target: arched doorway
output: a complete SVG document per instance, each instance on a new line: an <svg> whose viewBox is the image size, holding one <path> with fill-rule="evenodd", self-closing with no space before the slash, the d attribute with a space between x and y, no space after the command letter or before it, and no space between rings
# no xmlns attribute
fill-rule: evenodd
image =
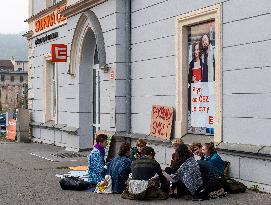
<svg viewBox="0 0 271 205"><path fill-rule="evenodd" d="M68 73L73 77L78 78L79 84L79 145L80 149L89 148L94 140L95 132L100 129L100 76L100 69L106 66L106 58L104 38L99 20L93 11L87 11L82 13L77 23L72 42L70 56L70 63Z"/></svg>
<svg viewBox="0 0 271 205"><path fill-rule="evenodd" d="M80 143L86 143L90 144L93 142L94 136L96 132L100 127L100 88L99 65L98 54L95 35L92 29L90 27L85 35L82 46L81 57L79 68L79 125Z"/></svg>

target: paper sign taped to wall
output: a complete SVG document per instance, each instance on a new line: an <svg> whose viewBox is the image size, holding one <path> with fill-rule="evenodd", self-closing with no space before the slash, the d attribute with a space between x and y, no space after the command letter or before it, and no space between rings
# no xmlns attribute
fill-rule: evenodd
<svg viewBox="0 0 271 205"><path fill-rule="evenodd" d="M171 107L165 106L153 105L152 108L151 118L151 122L150 135L164 139L169 140L171 136L172 125L173 119L173 108Z"/></svg>
<svg viewBox="0 0 271 205"><path fill-rule="evenodd" d="M215 88L214 82L199 82L197 83L192 83L191 86L191 126L194 127L199 127L214 128L214 124L215 104L215 96L214 92Z"/></svg>

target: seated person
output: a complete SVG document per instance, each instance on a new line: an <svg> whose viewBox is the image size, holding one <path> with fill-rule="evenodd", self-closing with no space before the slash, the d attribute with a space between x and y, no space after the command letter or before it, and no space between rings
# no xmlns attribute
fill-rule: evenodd
<svg viewBox="0 0 271 205"><path fill-rule="evenodd" d="M133 147L130 155L130 159L133 161L140 158L141 156L141 152L142 148L146 146L147 142L143 139L138 139L136 143L136 147Z"/></svg>
<svg viewBox="0 0 271 205"><path fill-rule="evenodd" d="M177 198L178 198L185 195L191 195L196 196L198 191L199 191L203 184L203 181L201 176L200 167L196 160L194 158L193 154L188 148L185 144L181 144L177 149L176 152L176 156L180 163L180 166L176 173L173 175L171 181L177 185Z"/></svg>
<svg viewBox="0 0 271 205"><path fill-rule="evenodd" d="M132 178L128 184L128 189L123 192L122 196L123 198L134 199L164 199L168 198L169 188L169 183L163 174L159 163L154 159L155 153L153 148L146 146L141 150L142 157L132 162L131 168L132 174ZM145 187L143 192L140 192L143 194L138 198L140 194L131 193L131 190L137 190L143 188L141 187ZM147 186L143 186L147 184Z"/></svg>
<svg viewBox="0 0 271 205"><path fill-rule="evenodd" d="M191 146L190 144L190 148L192 152L193 153L196 160L203 160L204 158L204 154L202 152L202 144L200 143L193 142Z"/></svg>
<svg viewBox="0 0 271 205"><path fill-rule="evenodd" d="M212 195L213 198L218 197L225 196L225 193L223 187L224 183L224 179L223 174L221 174L219 170L210 163L204 160L200 160L196 162L199 164L202 178L203 179L203 183L202 190L203 190L201 194L207 194Z"/></svg>
<svg viewBox="0 0 271 205"><path fill-rule="evenodd" d="M93 148L88 157L88 180L92 186L95 186L104 179L104 167L105 163L104 159L105 153L105 149L107 145L107 135L103 134L101 134L96 137L96 143Z"/></svg>
<svg viewBox="0 0 271 205"><path fill-rule="evenodd" d="M185 144L180 145L176 151L177 157L180 161L181 165L176 174L172 176L172 181L177 183L177 196L179 197L183 195L191 194L194 199L209 199L211 193L219 191L219 194L224 193L224 190L222 189L223 181L221 174L217 169L207 162L202 160L198 161L195 160L192 153Z"/></svg>
<svg viewBox="0 0 271 205"><path fill-rule="evenodd" d="M224 172L224 162L221 158L217 153L215 149L214 144L213 142L209 143L205 143L202 148L202 151L204 155L204 160L210 163L219 170L222 175Z"/></svg>
<svg viewBox="0 0 271 205"><path fill-rule="evenodd" d="M174 151L174 154L173 152L172 157L170 167L166 167L165 169L165 172L168 174L172 174L176 173L176 172L180 166L180 164L176 157L176 150L179 146L179 145L183 144L183 143L182 139L181 139L177 138L179 139L174 139L172 142L173 147Z"/></svg>
<svg viewBox="0 0 271 205"><path fill-rule="evenodd" d="M124 144L121 144L119 152L117 157L113 158L108 164L108 169L107 174L111 176L112 182L112 192L115 193L121 193L124 191L125 183L127 180L131 171L131 160L129 159L130 153L130 144L126 143L122 143Z"/></svg>

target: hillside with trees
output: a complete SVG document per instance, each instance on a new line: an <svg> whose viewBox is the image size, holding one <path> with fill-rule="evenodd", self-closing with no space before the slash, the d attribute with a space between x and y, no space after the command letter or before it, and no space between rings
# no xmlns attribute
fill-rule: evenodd
<svg viewBox="0 0 271 205"><path fill-rule="evenodd" d="M26 38L22 36L23 34L24 33L20 33L18 34L0 34L0 59L9 59L13 56L16 60L28 60L27 55L27 42Z"/></svg>

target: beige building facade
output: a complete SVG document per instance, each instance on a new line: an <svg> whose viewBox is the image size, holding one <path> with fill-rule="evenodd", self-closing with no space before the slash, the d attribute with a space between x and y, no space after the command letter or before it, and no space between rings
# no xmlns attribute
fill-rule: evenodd
<svg viewBox="0 0 271 205"><path fill-rule="evenodd" d="M15 111L16 108L20 108L24 105L26 106L27 85L28 79L28 75L27 71L28 67L27 61L20 61L4 60L0 60L0 68L1 66L0 75L0 101L1 105L0 108L1 112L11 112Z"/></svg>

